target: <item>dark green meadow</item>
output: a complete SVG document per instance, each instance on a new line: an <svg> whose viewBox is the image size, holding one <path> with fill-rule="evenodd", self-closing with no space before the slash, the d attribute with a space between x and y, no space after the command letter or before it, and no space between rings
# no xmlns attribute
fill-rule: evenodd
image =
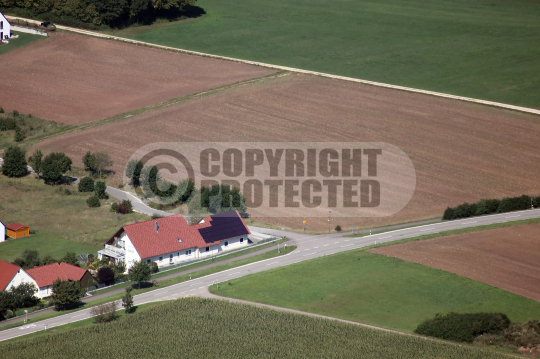
<svg viewBox="0 0 540 359"><path fill-rule="evenodd" d="M139 40L175 47L358 78L536 108L540 107L540 1L474 0L384 0L378 1L356 0L293 0L200 0L195 3L207 13L201 17L172 23L128 28L113 33Z"/></svg>

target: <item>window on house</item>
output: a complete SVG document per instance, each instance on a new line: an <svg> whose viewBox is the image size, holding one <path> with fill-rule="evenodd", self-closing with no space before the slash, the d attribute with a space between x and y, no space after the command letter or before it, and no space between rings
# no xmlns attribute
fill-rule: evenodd
<svg viewBox="0 0 540 359"><path fill-rule="evenodd" d="M206 247L206 252L209 252L210 251L210 247Z"/></svg>
<svg viewBox="0 0 540 359"><path fill-rule="evenodd" d="M224 245L227 246L228 246L228 241L225 241Z"/></svg>
<svg viewBox="0 0 540 359"><path fill-rule="evenodd" d="M159 258L159 261L163 261L163 257L161 255Z"/></svg>
<svg viewBox="0 0 540 359"><path fill-rule="evenodd" d="M243 243L243 240L245 239L241 238L240 239L240 243Z"/></svg>
<svg viewBox="0 0 540 359"><path fill-rule="evenodd" d="M187 250L186 253L186 255L191 255L192 251L193 250Z"/></svg>
<svg viewBox="0 0 540 359"><path fill-rule="evenodd" d="M150 259L147 259L147 264L150 264L151 260L150 262Z"/></svg>
<svg viewBox="0 0 540 359"><path fill-rule="evenodd" d="M3 21L0 21L0 29L3 29Z"/></svg>

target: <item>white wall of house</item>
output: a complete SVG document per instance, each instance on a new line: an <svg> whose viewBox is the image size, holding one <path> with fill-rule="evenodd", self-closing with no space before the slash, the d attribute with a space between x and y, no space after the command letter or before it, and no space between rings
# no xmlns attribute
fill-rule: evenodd
<svg viewBox="0 0 540 359"><path fill-rule="evenodd" d="M5 241L6 233L5 225L1 222L0 223L0 242L1 242Z"/></svg>
<svg viewBox="0 0 540 359"><path fill-rule="evenodd" d="M13 278L11 280L6 287L6 290L8 290L12 287L16 287L23 283L30 283L34 284L36 291L38 288L38 286L36 282L24 269L20 268ZM43 298L37 294L35 295L39 297L39 298Z"/></svg>
<svg viewBox="0 0 540 359"><path fill-rule="evenodd" d="M2 40L5 39L9 39L10 36L11 38L11 26L7 19L6 19L2 13L0 13L0 35Z"/></svg>
<svg viewBox="0 0 540 359"><path fill-rule="evenodd" d="M158 267L162 267L172 265L180 264L197 258L197 247L193 247L179 251L167 253L157 256L142 259L147 263L156 262L158 265Z"/></svg>
<svg viewBox="0 0 540 359"><path fill-rule="evenodd" d="M36 295L37 297L42 299L43 298L51 296L53 294L52 291L52 286L43 286L45 287L41 287Z"/></svg>
<svg viewBox="0 0 540 359"><path fill-rule="evenodd" d="M242 237L238 237L232 238L228 240L221 241L220 248L221 251L228 251L241 248L247 246L248 244L248 240L247 236L240 236Z"/></svg>
<svg viewBox="0 0 540 359"><path fill-rule="evenodd" d="M125 248L125 252L126 270L130 268L133 264L135 261L139 261L142 259L133 245L127 234L124 232L120 237L118 240L119 244Z"/></svg>

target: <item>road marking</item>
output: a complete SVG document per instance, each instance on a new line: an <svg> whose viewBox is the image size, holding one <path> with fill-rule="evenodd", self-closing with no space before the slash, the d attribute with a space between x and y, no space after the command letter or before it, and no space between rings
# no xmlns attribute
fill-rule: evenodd
<svg viewBox="0 0 540 359"><path fill-rule="evenodd" d="M419 231L429 231L435 229L433 228L430 228L421 230Z"/></svg>
<svg viewBox="0 0 540 359"><path fill-rule="evenodd" d="M227 276L231 276L235 274L242 273L240 271L238 272L232 273Z"/></svg>
<svg viewBox="0 0 540 359"><path fill-rule="evenodd" d="M204 285L203 287L199 287L199 289L201 289L205 288Z"/></svg>
<svg viewBox="0 0 540 359"><path fill-rule="evenodd" d="M193 289L189 291L194 291L196 289Z"/></svg>
<svg viewBox="0 0 540 359"><path fill-rule="evenodd" d="M86 315L88 314L86 313L78 315L75 316L73 316L70 318L74 318Z"/></svg>
<svg viewBox="0 0 540 359"><path fill-rule="evenodd" d="M352 246L356 244L349 244L347 245L341 246L342 248L345 247Z"/></svg>
<svg viewBox="0 0 540 359"><path fill-rule="evenodd" d="M471 221L473 222L468 222L462 223L463 225L468 224L478 223L476 222L478 221Z"/></svg>
<svg viewBox="0 0 540 359"><path fill-rule="evenodd" d="M32 328L37 326L34 324L29 324L31 325L28 325L24 326L18 328L21 330Z"/></svg>
<svg viewBox="0 0 540 359"><path fill-rule="evenodd" d="M328 246L330 244L326 244L323 246Z"/></svg>
<svg viewBox="0 0 540 359"><path fill-rule="evenodd" d="M166 292L162 292L154 295L154 296L158 296L166 293L169 291L164 291Z"/></svg>
<svg viewBox="0 0 540 359"><path fill-rule="evenodd" d="M319 246L315 247L314 248L314 249L319 248Z"/></svg>
<svg viewBox="0 0 540 359"><path fill-rule="evenodd" d="M278 260L277 262L273 262L266 265L267 266L269 266L280 262Z"/></svg>
<svg viewBox="0 0 540 359"><path fill-rule="evenodd" d="M183 291L179 294L185 293L187 291Z"/></svg>
<svg viewBox="0 0 540 359"><path fill-rule="evenodd" d="M349 240L345 240L345 242L351 241Z"/></svg>
<svg viewBox="0 0 540 359"><path fill-rule="evenodd" d="M311 253L303 255L303 256L307 256L311 255L316 254L316 252L312 252L314 253Z"/></svg>
<svg viewBox="0 0 540 359"><path fill-rule="evenodd" d="M339 244L341 242L336 242L333 244Z"/></svg>
<svg viewBox="0 0 540 359"><path fill-rule="evenodd" d="M379 240L393 237L391 236L388 236L384 237L378 238Z"/></svg>
<svg viewBox="0 0 540 359"><path fill-rule="evenodd" d="M522 216L520 215L515 215L513 216L508 216L504 218L513 218Z"/></svg>
<svg viewBox="0 0 540 359"><path fill-rule="evenodd" d="M203 283L204 282L198 282L196 283L189 285L192 286Z"/></svg>
<svg viewBox="0 0 540 359"><path fill-rule="evenodd" d="M312 249L310 249L305 249L305 251L308 251Z"/></svg>

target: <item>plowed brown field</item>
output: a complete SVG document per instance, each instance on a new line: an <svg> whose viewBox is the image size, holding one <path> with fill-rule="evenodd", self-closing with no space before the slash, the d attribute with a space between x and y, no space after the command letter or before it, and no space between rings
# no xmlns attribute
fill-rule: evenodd
<svg viewBox="0 0 540 359"><path fill-rule="evenodd" d="M540 252L540 224L530 224L482 231L418 241L372 249L371 252L390 256L440 269L495 286L540 302L540 268L539 264Z"/></svg>
<svg viewBox="0 0 540 359"><path fill-rule="evenodd" d="M15 109L22 113L29 113L47 119L74 125L93 121L174 98L268 74L276 71L259 67L172 52L79 35L63 33L54 33L47 39L21 48L3 55L0 70L0 105L10 112Z"/></svg>
<svg viewBox="0 0 540 359"><path fill-rule="evenodd" d="M540 140L540 117L452 100L380 88L335 80L295 74L261 81L182 102L178 104L77 133L69 134L43 142L34 147L46 151L63 151L74 158L75 164L81 166L81 159L86 151L106 150L115 160L115 170L121 174L127 160L134 151L145 144L172 141L349 141L384 142L397 146L410 156L416 170L416 191L408 206L393 216L380 219L332 219L332 230L337 223L347 230L355 222L355 228L423 219L442 215L443 209L466 201L471 202L485 197L498 198L509 195L540 194ZM302 218L282 218L268 221L296 229L302 229ZM316 218L307 220L307 230L327 230L327 218Z"/></svg>

